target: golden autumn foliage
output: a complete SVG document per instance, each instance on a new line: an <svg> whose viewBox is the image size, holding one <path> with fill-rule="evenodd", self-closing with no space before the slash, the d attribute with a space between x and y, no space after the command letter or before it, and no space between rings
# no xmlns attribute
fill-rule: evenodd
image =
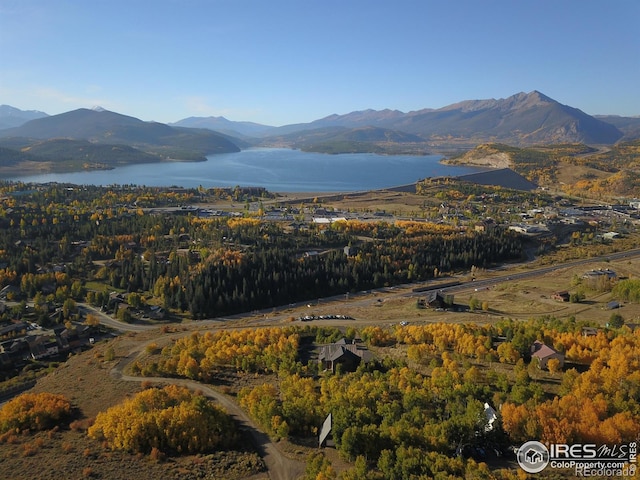
<svg viewBox="0 0 640 480"><path fill-rule="evenodd" d="M381 222L366 222L359 220L340 220L333 223L332 228L338 231L351 234L360 235L371 235L373 231L381 225L387 225Z"/></svg>
<svg viewBox="0 0 640 480"><path fill-rule="evenodd" d="M365 327L361 333L362 339L368 342L374 346L382 346L387 345L394 342L393 336L389 331L378 326L373 326L369 327Z"/></svg>
<svg viewBox="0 0 640 480"><path fill-rule="evenodd" d="M431 222L400 221L395 221L395 225L403 229L406 235L411 236L429 234L448 234L455 233L461 229L452 225L444 224L439 224Z"/></svg>
<svg viewBox="0 0 640 480"><path fill-rule="evenodd" d="M226 330L214 332L208 332L203 335L196 333L176 340L173 346L164 349L163 354L169 358L164 359L160 365L160 370L167 373L180 375L195 379L207 379L214 368L221 366L232 366L244 371L268 370L276 372L282 364L290 364L296 361L299 341L299 335L291 329L273 328L263 328L261 329Z"/></svg>
<svg viewBox="0 0 640 480"><path fill-rule="evenodd" d="M613 196L627 196L634 197L640 195L640 189L638 186L639 175L634 171L622 170L602 179L586 179L580 180L572 185L567 185L563 188L567 193L601 199L607 199Z"/></svg>
<svg viewBox="0 0 640 480"><path fill-rule="evenodd" d="M603 350L609 348L610 341L604 332L600 331L596 335L588 336L581 335L581 332L564 332L560 333L547 331L545 335L553 335L553 344L554 348L564 351L567 359L574 362L579 363L589 364L598 357Z"/></svg>
<svg viewBox="0 0 640 480"><path fill-rule="evenodd" d="M72 413L72 407L71 402L61 395L43 392L45 393L25 393L18 396L6 403L0 410L0 432L6 432L10 430L44 430L52 428L69 419Z"/></svg>
<svg viewBox="0 0 640 480"><path fill-rule="evenodd" d="M281 419L278 390L274 385L265 383L252 389L245 387L240 391L238 397L240 406L244 409L270 433L276 433L277 426L274 419Z"/></svg>
<svg viewBox="0 0 640 480"><path fill-rule="evenodd" d="M15 270L11 270L8 268L3 268L5 269L0 269L0 288L5 286L13 282L14 282L17 277L17 272L16 274Z"/></svg>
<svg viewBox="0 0 640 480"><path fill-rule="evenodd" d="M227 223L228 227L231 229L236 229L250 227L255 227L261 225L261 220L256 218L230 218Z"/></svg>
<svg viewBox="0 0 640 480"><path fill-rule="evenodd" d="M235 430L232 420L225 412L201 395L193 393L183 387L171 385L160 389L147 389L120 404L98 414L94 424L88 430L89 437L99 440L105 440L111 448L135 452L150 453L154 448L164 453L179 454L188 454L210 451L231 446L236 441Z"/></svg>
<svg viewBox="0 0 640 480"><path fill-rule="evenodd" d="M348 234L370 236L376 237L381 236L387 237L396 235L401 233L409 237L428 235L442 235L453 234L461 229L454 226L429 222L402 221L390 222L381 221L373 222L369 222L358 220L341 220L334 222L332 227L334 230Z"/></svg>
<svg viewBox="0 0 640 480"><path fill-rule="evenodd" d="M459 354L472 357L482 357L491 351L491 343L489 334L486 328L477 325L449 324L440 322L431 324L402 326L395 329L394 335L397 342L409 345L418 345L425 344L430 345L429 350L440 352L452 350ZM411 350L417 353L417 348Z"/></svg>
<svg viewBox="0 0 640 480"><path fill-rule="evenodd" d="M590 362L590 368L581 375L574 371L567 372L563 381L564 394L538 404L530 402L520 405L506 402L500 410L505 430L513 440L520 441L535 439L545 442L560 443L593 442L613 444L636 439L640 426L640 332L631 333L627 331L610 340L602 333L587 338L575 333L556 333L553 337L557 345L569 346L568 355L573 355L576 361Z"/></svg>
<svg viewBox="0 0 640 480"><path fill-rule="evenodd" d="M208 255L203 263L205 265L216 263L220 263L226 266L234 267L240 264L244 256L242 252L237 250L233 250L225 248L220 248L213 251Z"/></svg>

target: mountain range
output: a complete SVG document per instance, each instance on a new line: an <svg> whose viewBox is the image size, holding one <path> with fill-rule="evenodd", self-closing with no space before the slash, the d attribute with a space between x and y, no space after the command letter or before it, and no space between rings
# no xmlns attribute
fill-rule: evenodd
<svg viewBox="0 0 640 480"><path fill-rule="evenodd" d="M251 146L275 146L330 153L355 152L402 153L428 153L464 150L485 142L498 142L515 146L567 143L613 144L620 140L640 138L640 117L590 116L580 110L560 103L536 91L528 93L519 93L504 99L468 100L437 109L424 109L405 113L398 110L364 110L341 115L332 115L307 123L276 127L250 122L234 122L221 117L190 117L171 124L149 122L99 108L75 110L51 116L39 111L24 111L5 105L0 106L0 161L13 150L47 161L101 159L96 163L102 163L109 150L96 145L114 146L130 161L150 161L154 159L179 159L196 160L210 154L232 152Z"/></svg>
<svg viewBox="0 0 640 480"><path fill-rule="evenodd" d="M57 115L43 117L28 121L17 127L0 130L0 147L5 147L0 153L0 167L16 164L11 158L11 150L30 154L32 161L49 162L68 165L64 168L110 168L117 164L157 162L164 160L204 160L208 154L238 152L245 143L239 140L233 141L226 136L208 129L197 129L171 126L155 122L145 122L136 118L98 108L90 109L79 109Z"/></svg>
<svg viewBox="0 0 640 480"><path fill-rule="evenodd" d="M230 122L222 117L193 117L174 123L181 126L196 125L206 128L219 128L224 120L225 131L232 135L248 135L277 138L283 141L293 141L289 135L293 133L298 146L315 142L316 139L304 139L301 132L326 128L356 129L366 127L376 127L418 136L422 141L435 146L470 146L491 141L523 146L539 144L564 143L611 144L626 136L636 137L640 128L640 117L590 116L580 110L560 103L537 91L527 93L519 93L505 99L468 100L437 109L424 109L405 113L398 110L371 110L357 111L342 115L332 115L304 124L296 124L279 127L257 126L253 123L249 132L242 124ZM335 130L336 135L346 136L344 131Z"/></svg>
<svg viewBox="0 0 640 480"><path fill-rule="evenodd" d="M8 105L0 105L0 130L19 126L30 120L41 118L48 116L47 114L43 112L30 110L31 111L24 111Z"/></svg>

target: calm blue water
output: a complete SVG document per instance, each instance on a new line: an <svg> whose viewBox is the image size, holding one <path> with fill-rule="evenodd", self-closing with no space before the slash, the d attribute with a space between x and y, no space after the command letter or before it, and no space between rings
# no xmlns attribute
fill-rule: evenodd
<svg viewBox="0 0 640 480"><path fill-rule="evenodd" d="M40 183L52 182L94 185L133 184L151 186L213 187L244 186L261 186L272 192L323 192L356 191L385 188L413 183L424 178L448 175L453 176L482 171L478 168L443 165L439 163L441 156L387 156L372 154L348 154L330 155L286 149L258 148L234 153L209 156L207 162L171 162L133 165L104 170L8 177L6 179Z"/></svg>

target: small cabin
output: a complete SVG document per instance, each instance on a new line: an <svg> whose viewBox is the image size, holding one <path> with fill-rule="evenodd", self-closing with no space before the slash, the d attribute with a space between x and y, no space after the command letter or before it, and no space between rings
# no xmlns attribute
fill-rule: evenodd
<svg viewBox="0 0 640 480"><path fill-rule="evenodd" d="M566 291L559 291L552 294L552 299L559 301L566 302L570 301L570 296L569 292L565 290Z"/></svg>

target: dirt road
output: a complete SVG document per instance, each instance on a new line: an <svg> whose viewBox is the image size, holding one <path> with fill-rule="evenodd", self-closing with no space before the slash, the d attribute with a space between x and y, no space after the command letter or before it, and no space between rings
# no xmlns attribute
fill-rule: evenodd
<svg viewBox="0 0 640 480"><path fill-rule="evenodd" d="M136 350L131 352L116 365L111 371L111 375L122 380L136 382L150 382L160 384L171 384L183 386L196 391L200 391L206 396L215 400L224 407L230 416L235 420L242 430L246 431L251 437L257 451L263 459L268 470L269 477L273 480L296 480L302 477L305 471L305 465L301 462L289 458L284 455L265 433L261 431L238 405L227 396L202 383L187 379L183 379L159 377L140 377L123 374L125 367L136 358L140 351Z"/></svg>

